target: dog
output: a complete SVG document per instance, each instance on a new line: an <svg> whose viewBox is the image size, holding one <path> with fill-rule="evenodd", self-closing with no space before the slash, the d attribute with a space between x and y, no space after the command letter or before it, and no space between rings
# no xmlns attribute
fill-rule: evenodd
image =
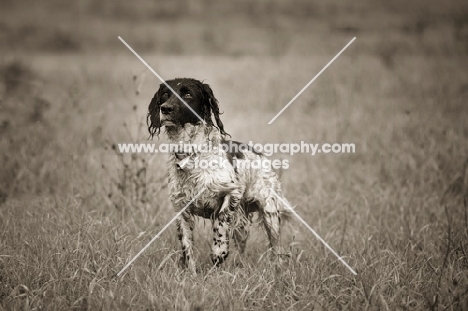
<svg viewBox="0 0 468 311"><path fill-rule="evenodd" d="M211 249L211 260L216 266L225 261L229 253L229 242L232 237L241 254L244 252L253 213L257 212L269 238L269 245L275 254L282 254L280 242L280 223L290 215L289 204L283 196L278 176L272 169L258 168L237 165L237 161L253 161L266 159L263 155L252 148L239 148L241 143L227 139L231 136L225 131L221 120L218 101L209 85L191 78L176 78L160 85L149 105L147 121L150 138L159 135L163 126L170 143L192 146L190 150L182 152L175 151L170 153L168 162L170 199L175 210L179 212L192 201L188 208L176 220L178 237L182 250L179 265L196 273L195 261L193 255L193 233L195 216L211 219L213 227L213 241ZM220 160L224 165L204 167L193 165L204 161ZM207 152L199 152L196 147L206 143L215 148ZM232 148L218 148L227 145Z"/></svg>

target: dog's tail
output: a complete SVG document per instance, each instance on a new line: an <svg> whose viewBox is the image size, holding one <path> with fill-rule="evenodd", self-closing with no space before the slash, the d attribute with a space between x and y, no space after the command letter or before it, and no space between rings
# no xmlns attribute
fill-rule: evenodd
<svg viewBox="0 0 468 311"><path fill-rule="evenodd" d="M293 214L293 210L296 206L292 206L287 199L283 197L282 195L281 200L277 199L278 204L277 208L278 206L279 215L281 223L284 223L290 221L294 213Z"/></svg>
<svg viewBox="0 0 468 311"><path fill-rule="evenodd" d="M278 211L281 223L283 223L290 220L294 214L293 211L294 208L289 202L283 195L280 188L278 187L272 194L271 192L270 201L276 207L276 211Z"/></svg>

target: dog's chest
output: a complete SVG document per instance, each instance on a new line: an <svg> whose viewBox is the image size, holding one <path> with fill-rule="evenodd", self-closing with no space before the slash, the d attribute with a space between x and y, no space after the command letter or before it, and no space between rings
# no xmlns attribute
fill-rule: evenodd
<svg viewBox="0 0 468 311"><path fill-rule="evenodd" d="M169 172L170 177L171 191L174 195L176 207L180 208L187 203L196 196L200 194L192 205L192 212L197 215L207 218L211 217L212 213L221 206L224 197L235 185L234 178L235 180L234 171L228 170L195 169L185 170L178 169L172 165Z"/></svg>

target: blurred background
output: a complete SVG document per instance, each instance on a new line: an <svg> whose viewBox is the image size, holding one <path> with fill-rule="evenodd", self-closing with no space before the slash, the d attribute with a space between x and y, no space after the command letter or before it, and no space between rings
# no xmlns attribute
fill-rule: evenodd
<svg viewBox="0 0 468 311"><path fill-rule="evenodd" d="M330 43L356 35L360 40L359 48L368 53L379 53L390 63L395 55L416 53L422 50L426 53L442 53L467 51L467 10L465 1L371 1L347 2L295 0L291 1L269 0L248 1L182 0L167 1L143 0L136 3L120 0L46 1L4 0L1 5L0 41L4 52L46 52L69 53L78 52L121 51L120 42L115 39L119 35L131 41L133 47L140 52L153 52L172 55L228 55L233 56L256 55L282 56L286 54L314 55L325 52Z"/></svg>
<svg viewBox="0 0 468 311"><path fill-rule="evenodd" d="M384 0L342 1L318 0L190 0L152 1L101 0L61 1L1 0L0 9L0 306L9 309L55 307L59 309L133 309L150 305L163 309L174 308L174 300L184 306L179 309L222 309L221 302L235 309L301 308L374 310L467 308L468 272L467 268L468 212L463 201L468 182L468 1ZM267 263L258 261L265 250L263 232L253 234L245 257L231 260L223 268L236 278L220 272L215 278L183 278L183 282L175 282L177 240L172 227L132 267L128 284L110 282L107 277L134 255L174 215L168 199L166 155L121 155L114 148L116 143L149 141L145 122L149 101L161 82L116 38L120 36L164 78L191 77L209 83L221 105L223 124L235 140L258 143L300 142L317 143L355 143L356 154L273 156L290 160L290 168L280 172L284 193L304 219L360 273L356 280L341 276L348 274L305 229L297 225L286 227L283 240L293 256L285 275L276 275ZM195 238L201 272L210 270L208 227L201 221ZM266 124L355 36L355 41L271 126ZM221 291L221 295L204 296Z"/></svg>
<svg viewBox="0 0 468 311"><path fill-rule="evenodd" d="M80 163L70 155L81 158L101 149L105 144L146 138L144 126L147 104L160 83L116 37L121 36L166 79L177 77L195 77L211 85L227 117L224 122L238 140L260 142L277 142L303 139L316 142L362 141L361 151L368 151L367 144L372 144L372 150L384 141L401 134L416 135L401 126L416 127L437 123L439 118L451 125L442 133L452 130L466 140L467 130L465 125L468 82L464 68L468 53L468 6L465 1L374 1L342 2L294 0L223 1L205 0L142 1L135 3L123 0L81 1L48 1L5 0L1 2L0 37L0 129L3 150L16 150L3 155L5 164L0 170L7 177L0 180L0 192L6 197L20 190L32 172L27 190L47 188L47 183L37 183L35 178L53 178L61 187L69 182L59 182L61 174L44 168L42 162L33 155L41 150L52 153L50 159ZM263 126L353 37L358 38L339 59L300 98L272 127ZM437 159L443 167L450 159ZM36 168L27 171L20 162ZM63 147L69 152L69 156L63 156ZM55 191L57 185L45 191ZM91 161L81 159L87 166ZM372 127L375 135L369 137Z"/></svg>

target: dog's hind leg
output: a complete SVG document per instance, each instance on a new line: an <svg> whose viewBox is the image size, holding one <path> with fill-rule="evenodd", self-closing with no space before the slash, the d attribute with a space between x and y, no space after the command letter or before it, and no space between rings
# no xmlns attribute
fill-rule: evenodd
<svg viewBox="0 0 468 311"><path fill-rule="evenodd" d="M196 274L195 262L193 256L193 239L194 219L193 215L186 211L183 213L176 219L176 223L178 235L178 239L180 240L182 249L182 254L180 259L179 264L182 268L188 267L190 271L194 274Z"/></svg>
<svg viewBox="0 0 468 311"><path fill-rule="evenodd" d="M282 252L280 241L280 212L278 209L277 198L270 196L265 200L265 204L263 208L260 208L263 224L267 234L269 241L269 245L275 254L281 254Z"/></svg>

